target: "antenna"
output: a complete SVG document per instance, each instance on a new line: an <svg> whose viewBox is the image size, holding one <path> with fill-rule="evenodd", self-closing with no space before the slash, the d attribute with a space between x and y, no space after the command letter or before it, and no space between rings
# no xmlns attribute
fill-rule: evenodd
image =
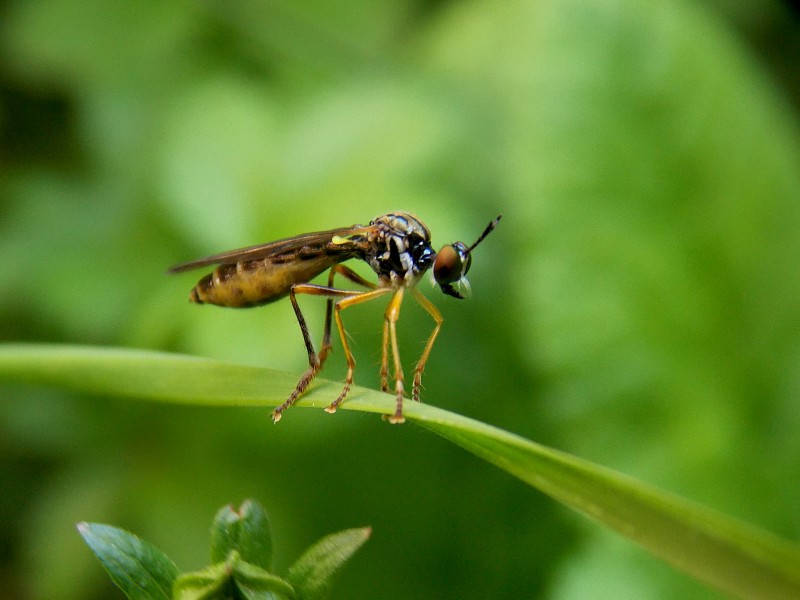
<svg viewBox="0 0 800 600"><path fill-rule="evenodd" d="M466 250L466 254L468 254L486 238L494 229L498 224L503 214L497 216L497 218L490 222L486 228L476 241Z"/></svg>

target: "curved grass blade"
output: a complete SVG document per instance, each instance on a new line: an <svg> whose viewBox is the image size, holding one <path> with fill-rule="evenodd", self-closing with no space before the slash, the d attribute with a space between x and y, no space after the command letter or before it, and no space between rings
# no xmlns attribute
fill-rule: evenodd
<svg viewBox="0 0 800 600"><path fill-rule="evenodd" d="M424 420L420 424L495 465L564 504L610 527L680 570L734 597L758 599L783 599L800 598L800 548L766 531L670 493L645 484L631 477L560 451L545 447L510 433L457 415L448 414L446 419Z"/></svg>
<svg viewBox="0 0 800 600"><path fill-rule="evenodd" d="M737 598L800 598L800 548L765 531L647 485L619 473L529 441L502 430L425 404L407 403L406 419L414 421L481 457L564 504L603 523L684 572ZM275 406L295 385L295 375L163 353L113 349L60 346L0 345L0 380L33 382L87 392L174 402L225 406L246 405ZM393 396L355 386L342 409L391 414L394 408ZM323 407L338 393L339 385L319 381L297 405Z"/></svg>

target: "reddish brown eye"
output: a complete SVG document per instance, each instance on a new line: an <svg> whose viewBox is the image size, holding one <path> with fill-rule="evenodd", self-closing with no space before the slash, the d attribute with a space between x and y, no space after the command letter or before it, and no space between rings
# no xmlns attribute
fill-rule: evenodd
<svg viewBox="0 0 800 600"><path fill-rule="evenodd" d="M460 276L460 257L455 249L451 246L445 246L438 253L435 260L433 269L435 281L440 284L452 283L457 281Z"/></svg>
<svg viewBox="0 0 800 600"><path fill-rule="evenodd" d="M440 250L436 257L433 268L434 278L439 285L444 285L454 283L461 279L469 267L471 257L467 254L467 250L463 243L459 242L451 245L446 246Z"/></svg>

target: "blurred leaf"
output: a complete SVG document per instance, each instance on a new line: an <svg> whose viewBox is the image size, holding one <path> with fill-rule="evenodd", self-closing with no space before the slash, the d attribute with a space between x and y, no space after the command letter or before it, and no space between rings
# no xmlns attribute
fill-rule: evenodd
<svg viewBox="0 0 800 600"><path fill-rule="evenodd" d="M220 562L198 571L180 575L175 582L174 592L173 596L175 600L222 599L231 584L228 566L227 562Z"/></svg>
<svg viewBox="0 0 800 600"><path fill-rule="evenodd" d="M247 600L290 600L295 598L294 590L286 581L256 566L243 561L238 552L234 551L225 561L217 563L201 570L179 576L175 584L174 595L175 600L225 600L242 596Z"/></svg>
<svg viewBox="0 0 800 600"><path fill-rule="evenodd" d="M184 45L198 29L197 13L188 5L147 1L135 3L107 3L96 0L85 0L76 3L63 0L50 2L17 3L9 7L9 58L6 62L29 77L66 83L85 90L101 85L139 86L156 73L166 77L176 77L172 67L185 56ZM170 61L163 60L163 56L170 56ZM40 35L45 30L49 35Z"/></svg>
<svg viewBox="0 0 800 600"><path fill-rule="evenodd" d="M216 514L211 531L211 559L212 563L224 561L232 551L238 552L242 560L267 570L271 568L273 545L270 525L266 510L258 503L252 500L245 500L237 512L232 506L225 506Z"/></svg>
<svg viewBox="0 0 800 600"><path fill-rule="evenodd" d="M279 206L282 202L279 172L280 158L279 150L283 145L274 102L263 85L227 73L186 86L169 110L164 111L164 125L160 135L163 141L158 145L154 181L160 189L159 201L176 226L198 247L220 247L255 236L253 217L263 210L264 204Z"/></svg>
<svg viewBox="0 0 800 600"><path fill-rule="evenodd" d="M445 307L448 321L428 384L433 398L584 455L791 535L798 531L800 431L800 341L797 110L784 99L798 84L796 20L775 12L789 3L749 1L533 0L442 2L275 2L123 3L11 0L0 21L5 124L0 172L0 256L7 258L0 298L0 337L179 349L293 371L302 359L281 344L294 319L275 318L287 305L248 315L184 309L160 272L171 261L341 223L353 223L397 207L420 212L440 242L463 238L478 209L499 203L508 216L499 253L482 253L475 272L475 302ZM83 497L131 516L130 502L150 519L188 519L187 490L198 504L239 481L235 498L257 484L289 496L294 475L344 423L308 435L295 420L237 452L248 438L215 422L214 437L230 436L221 453L184 410L154 424L113 422L115 409L97 401L94 421L75 410L58 432L49 394L32 405L35 388L7 405L28 418L35 435L6 447L9 560L35 552L36 561L6 568L46 598L63 596L83 574L54 536L78 520L63 499ZM507 506L487 505L484 493L461 499L439 528L446 490L382 515L387 524L414 520L415 526L388 540L405 559L402 570L365 572L358 585L403 581L405 597L526 597L533 588L552 598L567 577L599 596L598 585L640 586L637 596L684 597L676 587L706 595L626 543L627 560L613 560L594 539L601 528L581 528L553 504L498 473L491 492ZM461 468L471 458L453 449L386 479L352 468L353 481L306 477L302 497L356 492L364 499L347 511L375 505L406 476L430 488L445 475L453 486L481 490L483 470ZM416 428L390 432L376 424L368 437L337 438L339 458L390 437L399 444ZM103 447L77 442L71 454L52 449L52 441L94 426L107 433ZM750 6L736 11L756 35L746 40L714 12L722 5ZM452 541L461 521L484 524L480 546ZM93 463L119 453L132 462L107 481ZM12 508L22 492L39 527L35 536ZM286 461L263 473L263 448L280 447ZM278 394L278 373L253 385L253 395ZM449 561L431 561L419 548L447 548ZM497 558L494 573L472 568L485 554ZM226 394L228 375L205 382ZM147 477L164 477L173 486L147 485ZM344 427L364 429L363 419L347 418ZM175 436L176 422L196 443ZM46 453L31 440L49 438ZM185 462L173 469L171 449ZM778 59L765 67L765 48ZM266 328L273 343L263 353ZM231 453L243 458L228 470Z"/></svg>
<svg viewBox="0 0 800 600"><path fill-rule="evenodd" d="M290 569L287 578L295 588L299 598L303 600L320 600L325 598L330 587L332 577L344 564L367 540L372 532L370 528L345 530L325 537L308 549L294 564Z"/></svg>
<svg viewBox="0 0 800 600"><path fill-rule="evenodd" d="M800 549L773 535L584 460L545 447L493 427L427 405L408 402L405 417L432 430L503 469L563 503L606 524L683 571L734 596L745 598L787 598L800 596ZM290 375L262 369L238 367L189 357L139 351L58 346L6 345L0 348L0 379L33 381L99 394L111 394L155 400L231 406L246 404L272 406L283 399ZM395 406L392 395L354 387L344 409L390 414ZM301 406L326 406L339 384L319 382L297 404ZM294 574L308 572L308 557L323 550L313 549L297 563ZM312 588L318 585L317 575L309 575Z"/></svg>
<svg viewBox="0 0 800 600"><path fill-rule="evenodd" d="M77 529L99 560L114 582L130 600L168 600L172 598L172 586L178 572L175 564L160 551L150 544L123 530L103 524L80 523Z"/></svg>
<svg viewBox="0 0 800 600"><path fill-rule="evenodd" d="M234 575L237 588L247 600L262 600L283 599L290 600L297 597L293 588L287 581L249 563L242 561L237 564Z"/></svg>

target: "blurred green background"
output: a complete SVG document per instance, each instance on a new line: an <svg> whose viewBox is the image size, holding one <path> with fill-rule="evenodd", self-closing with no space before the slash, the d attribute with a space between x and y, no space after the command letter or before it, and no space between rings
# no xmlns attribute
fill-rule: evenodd
<svg viewBox="0 0 800 600"><path fill-rule="evenodd" d="M302 373L306 354L288 301L248 312L188 304L187 293L202 273L166 277L167 266L212 253L309 231L364 222L393 209L416 212L432 229L435 247L457 240L471 242L497 213L505 214L497 231L475 252L471 299L460 303L421 283L446 318L426 374L423 399L625 472L793 539L800 540L800 190L798 129L800 30L797 14L781 2L644 0L436 1L201 1L6 0L0 4L0 339L123 346L174 351ZM374 536L341 574L334 598L714 598L719 597L624 541L417 426L390 427L373 415L293 409L274 427L267 410L186 408L72 394L28 386L0 386L0 598L89 600L120 597L75 531L78 520L112 523L152 541L187 571L207 565L208 526L218 506L253 496L271 511L279 571L320 536L345 528L372 525ZM363 306L345 315L357 360L356 384L376 387L382 306ZM400 323L403 356L410 367L431 327L428 316L408 301ZM321 332L322 301L304 301L317 340ZM341 348L337 345L323 377L344 377Z"/></svg>

